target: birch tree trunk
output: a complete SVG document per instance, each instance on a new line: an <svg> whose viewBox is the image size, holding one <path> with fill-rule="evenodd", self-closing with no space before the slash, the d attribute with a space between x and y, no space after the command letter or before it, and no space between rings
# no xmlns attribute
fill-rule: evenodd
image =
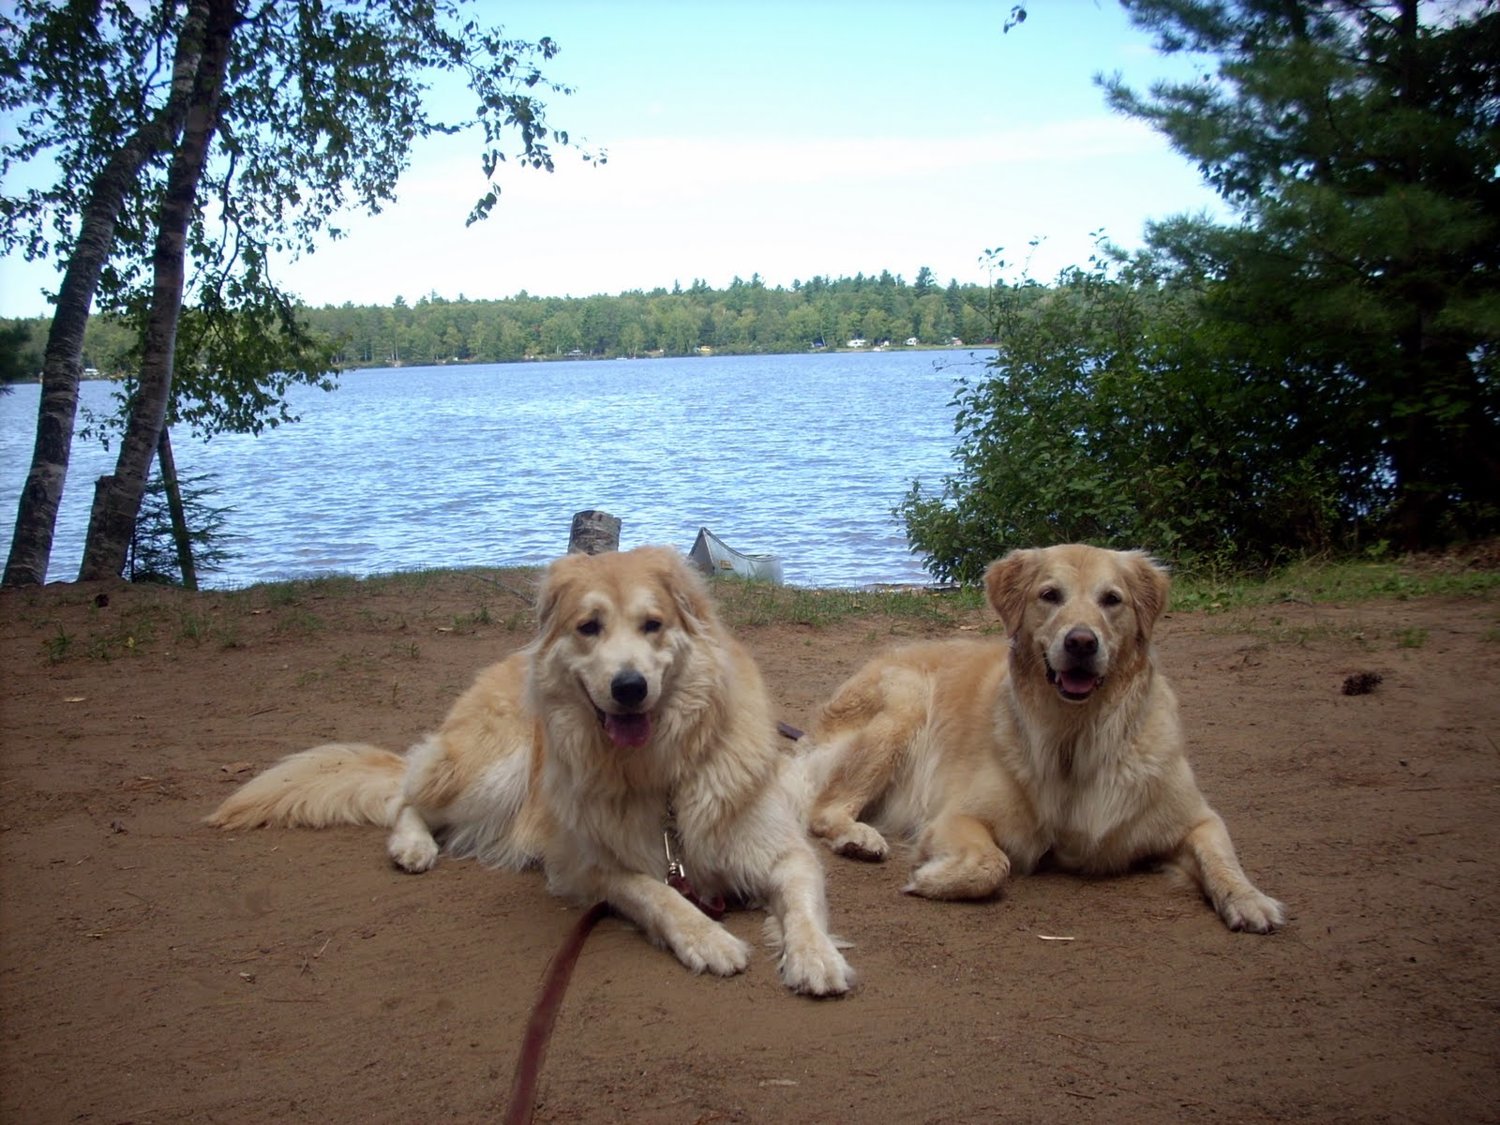
<svg viewBox="0 0 1500 1125"><path fill-rule="evenodd" d="M159 114L136 132L111 156L92 183L76 243L66 267L44 353L42 386L33 459L20 497L11 546L3 578L6 587L45 582L69 460L76 418L84 333L99 279L112 250L117 219L144 166L154 154L172 146L183 127L207 23L208 4L201 0L189 9L176 45L171 93Z"/></svg>
<svg viewBox="0 0 1500 1125"><path fill-rule="evenodd" d="M198 0L207 12L206 29L181 137L169 168L159 218L153 261L153 292L143 339L142 363L137 391L132 400L114 474L98 478L78 579L84 581L120 577L124 571L150 468L162 432L171 395L176 339L185 282L186 239L202 174L217 126L236 14L232 0Z"/></svg>

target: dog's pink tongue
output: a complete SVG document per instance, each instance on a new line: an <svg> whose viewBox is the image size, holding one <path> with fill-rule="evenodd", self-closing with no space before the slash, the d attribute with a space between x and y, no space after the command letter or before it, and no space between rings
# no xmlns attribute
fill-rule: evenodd
<svg viewBox="0 0 1500 1125"><path fill-rule="evenodd" d="M1074 671L1064 671L1059 674L1059 680L1064 690L1073 695L1087 695L1094 689L1098 682L1096 677Z"/></svg>
<svg viewBox="0 0 1500 1125"><path fill-rule="evenodd" d="M638 713L636 714L608 714L605 719L605 730L610 739L617 747L628 748L637 748L644 745L649 739L652 731L652 722L649 714Z"/></svg>

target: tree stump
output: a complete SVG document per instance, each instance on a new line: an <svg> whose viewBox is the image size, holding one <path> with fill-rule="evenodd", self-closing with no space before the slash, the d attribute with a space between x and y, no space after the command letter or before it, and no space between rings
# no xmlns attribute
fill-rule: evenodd
<svg viewBox="0 0 1500 1125"><path fill-rule="evenodd" d="M567 553L581 553L592 555L618 550L621 520L604 511L586 510L577 513L573 516Z"/></svg>

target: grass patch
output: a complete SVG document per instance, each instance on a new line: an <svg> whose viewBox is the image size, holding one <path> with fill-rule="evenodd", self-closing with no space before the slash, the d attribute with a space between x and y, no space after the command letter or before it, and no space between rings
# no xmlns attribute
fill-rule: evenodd
<svg viewBox="0 0 1500 1125"><path fill-rule="evenodd" d="M62 663L68 659L68 655L74 646L74 637L59 623L56 627L56 632L45 641L43 646L49 663L54 665Z"/></svg>
<svg viewBox="0 0 1500 1125"><path fill-rule="evenodd" d="M368 580L362 580L350 575L337 574L305 579L297 579L263 584L246 588L246 592L258 591L268 607L275 608L299 605L309 599L345 598L369 589Z"/></svg>
<svg viewBox="0 0 1500 1125"><path fill-rule="evenodd" d="M1219 575L1186 575L1175 581L1170 603L1173 610L1210 612L1287 603L1359 602L1437 596L1475 597L1489 595L1500 589L1500 570L1428 565L1420 561L1332 562L1311 560L1297 563L1263 578L1230 579Z"/></svg>
<svg viewBox="0 0 1500 1125"><path fill-rule="evenodd" d="M1427 629L1418 627L1400 629L1396 635L1397 647L1414 649L1424 647L1429 639L1429 633Z"/></svg>
<svg viewBox="0 0 1500 1125"><path fill-rule="evenodd" d="M122 620L114 627L90 634L87 646L87 654L90 658L103 662L134 653L138 646L150 645L156 638L156 621L144 614L133 614L130 619Z"/></svg>
<svg viewBox="0 0 1500 1125"><path fill-rule="evenodd" d="M211 618L188 608L184 608L178 615L178 639L195 643L200 643L210 637L214 631L214 624Z"/></svg>
<svg viewBox="0 0 1500 1125"><path fill-rule="evenodd" d="M466 634L473 633L484 627L494 624L494 618L486 604L466 613L453 614L451 618L451 625L440 631L445 631Z"/></svg>

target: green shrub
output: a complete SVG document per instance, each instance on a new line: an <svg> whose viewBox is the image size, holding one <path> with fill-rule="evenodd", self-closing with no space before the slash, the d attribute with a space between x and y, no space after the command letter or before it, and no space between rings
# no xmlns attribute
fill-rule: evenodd
<svg viewBox="0 0 1500 1125"><path fill-rule="evenodd" d="M934 492L915 481L897 509L911 544L939 580L974 581L989 561L1013 548L1071 541L1147 549L1181 563L1259 569L1288 557L1341 545L1359 524L1360 511L1379 506L1379 481L1349 469L1339 443L1330 440L1323 423L1331 404L1320 402L1316 371L1275 369L1260 362L1253 339L1203 315L1199 288L1163 283L1140 268L1097 262L1091 270L1069 270L1050 288L1030 282L997 290L997 355L983 376L961 379L955 397L958 470Z"/></svg>

